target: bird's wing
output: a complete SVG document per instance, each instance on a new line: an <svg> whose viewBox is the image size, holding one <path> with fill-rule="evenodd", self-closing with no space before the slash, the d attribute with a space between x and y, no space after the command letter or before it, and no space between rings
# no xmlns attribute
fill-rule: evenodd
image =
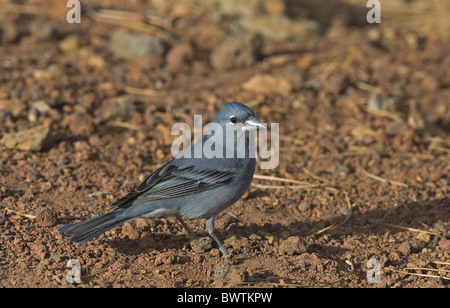
<svg viewBox="0 0 450 308"><path fill-rule="evenodd" d="M214 170L208 170L197 167L190 166L186 167L173 165L169 162L152 174L145 180L134 190L116 202L111 206L123 208L128 207L133 204L165 199L180 197L197 193L218 186L224 185L231 182L235 170L220 171Z"/></svg>

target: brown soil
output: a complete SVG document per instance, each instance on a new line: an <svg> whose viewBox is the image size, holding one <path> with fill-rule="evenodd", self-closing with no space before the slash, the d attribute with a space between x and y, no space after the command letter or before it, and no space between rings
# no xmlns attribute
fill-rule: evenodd
<svg viewBox="0 0 450 308"><path fill-rule="evenodd" d="M220 13L226 9L198 2L149 1L145 6L133 1L121 6L115 1L94 1L89 8L82 5L82 24L67 24L65 1L22 1L20 5L5 5L0 17L0 138L5 137L0 154L0 287L200 287L245 286L419 287L447 287L450 279L450 44L441 37L385 20L378 26L352 24L344 15L335 16L328 25L315 20L320 30L307 30L301 39L289 38L280 41L250 33L238 25L236 15ZM184 249L187 235L175 219L134 220L82 245L71 244L55 231L55 226L87 219L108 210L110 204L135 187L141 180L171 158L171 126L179 121L193 125L193 114L204 114L204 125L228 102L234 100L251 106L260 122L280 124L280 164L273 170L257 169L256 174L300 181L296 184L255 178L247 194L218 217L216 225L220 237L233 252L230 258L222 258L215 244L203 237ZM145 36L158 37L163 51L130 59L129 53L119 53L113 34L120 28ZM81 284L67 283L67 264L73 258L81 263ZM367 262L377 259L381 275L379 283L370 283L365 276L372 271ZM102 8L138 12L130 17L121 12L119 22L110 21L111 11L103 11L108 17L98 15ZM284 14L274 3L262 5L260 16ZM208 236L201 221L187 221L199 236ZM33 139L23 141L14 133L31 129ZM149 21L142 12L152 12ZM151 23L159 27L146 28Z"/></svg>

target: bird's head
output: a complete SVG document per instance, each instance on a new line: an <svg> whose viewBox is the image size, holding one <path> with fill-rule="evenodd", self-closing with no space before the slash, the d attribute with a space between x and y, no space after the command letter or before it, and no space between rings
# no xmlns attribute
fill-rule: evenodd
<svg viewBox="0 0 450 308"><path fill-rule="evenodd" d="M216 117L213 122L224 126L228 124L235 125L240 125L242 131L249 131L254 130L258 128L265 128L255 117L254 113L251 109L244 105L240 103L236 102L228 102L225 106Z"/></svg>

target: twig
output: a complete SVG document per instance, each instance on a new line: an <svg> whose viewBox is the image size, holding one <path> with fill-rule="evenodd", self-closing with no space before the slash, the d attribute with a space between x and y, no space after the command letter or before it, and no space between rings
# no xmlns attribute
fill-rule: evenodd
<svg viewBox="0 0 450 308"><path fill-rule="evenodd" d="M18 211L13 210L6 207L4 209L9 213L13 213L18 215L21 216L31 219L35 219L36 217L36 216L28 214L23 213Z"/></svg>
<svg viewBox="0 0 450 308"><path fill-rule="evenodd" d="M450 273L450 270L439 269L431 268L414 267L408 267L404 269L411 270L421 270L432 271L436 271L446 273Z"/></svg>
<svg viewBox="0 0 450 308"><path fill-rule="evenodd" d="M343 221L337 224L333 224L324 228L314 232L314 229L309 232L309 236L313 234L317 235L327 231L331 230L344 224L349 220L353 213L353 206L350 202L347 192L344 192L349 210L348 213Z"/></svg>
<svg viewBox="0 0 450 308"><path fill-rule="evenodd" d="M126 122L116 121L111 121L110 124L114 126L130 129L141 132L144 132L140 127L134 124Z"/></svg>
<svg viewBox="0 0 450 308"><path fill-rule="evenodd" d="M333 191L337 189L335 189L331 187L327 187L327 184L322 184L302 185L285 185L287 186L279 185L265 185L252 183L251 185L258 188L265 189L283 189L302 190L307 190L321 188L332 189Z"/></svg>
<svg viewBox="0 0 450 308"><path fill-rule="evenodd" d="M357 88L358 88L365 91L372 93L381 94L383 93L383 89L380 87L374 86L360 81L356 83Z"/></svg>
<svg viewBox="0 0 450 308"><path fill-rule="evenodd" d="M450 278L445 277L437 275L433 275L425 274L414 273L402 271L395 270L391 269L386 269L389 271L399 273L415 276L423 277L434 278L438 278L446 280L450 280Z"/></svg>
<svg viewBox="0 0 450 308"><path fill-rule="evenodd" d="M175 39L169 31L153 25L144 23L138 20L138 21L131 19L131 20L126 18L130 16L121 16L120 12L116 13L112 13L112 9L107 11L91 11L89 16L93 19L97 21L120 26L130 29L154 35L166 41L171 45L175 45Z"/></svg>
<svg viewBox="0 0 450 308"><path fill-rule="evenodd" d="M440 234L433 232L422 230L414 228L401 226L388 223L381 222L373 219L369 219L369 222L377 224L380 224L388 226L393 227L400 229L407 230L413 232L424 233L432 235L436 235L439 236Z"/></svg>
<svg viewBox="0 0 450 308"><path fill-rule="evenodd" d="M315 174L306 168L302 168L302 171L305 173L318 180L325 183L328 183L329 181Z"/></svg>
<svg viewBox="0 0 450 308"><path fill-rule="evenodd" d="M425 139L426 141L435 142L439 143L446 144L449 146L450 146L450 138L436 137L426 136Z"/></svg>
<svg viewBox="0 0 450 308"><path fill-rule="evenodd" d="M106 195L109 195L113 193L109 192L92 192L94 193L89 193L88 196L89 198L98 197Z"/></svg>
<svg viewBox="0 0 450 308"><path fill-rule="evenodd" d="M380 116L389 118L390 120L394 120L398 122L398 123L402 123L404 122L401 118L401 117L393 113L386 110L377 110L367 107L364 109L369 113L373 114L377 116Z"/></svg>
<svg viewBox="0 0 450 308"><path fill-rule="evenodd" d="M310 184L308 183L290 179L277 177L273 176L258 175L254 175L254 177L253 178L262 180L277 181L282 182L293 183L301 185Z"/></svg>
<svg viewBox="0 0 450 308"><path fill-rule="evenodd" d="M163 94L156 90L148 88L146 89L141 88L137 88L126 86L125 88L124 86L124 91L129 94L139 95L146 96L160 96Z"/></svg>
<svg viewBox="0 0 450 308"><path fill-rule="evenodd" d="M368 177L381 182L384 183L400 186L408 188L408 185L394 180L390 180L380 177L368 172L362 168L359 168L363 174L367 176Z"/></svg>

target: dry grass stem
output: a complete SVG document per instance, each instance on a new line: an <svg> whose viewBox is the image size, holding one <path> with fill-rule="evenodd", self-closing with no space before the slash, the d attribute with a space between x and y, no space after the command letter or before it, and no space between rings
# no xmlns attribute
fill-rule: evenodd
<svg viewBox="0 0 450 308"><path fill-rule="evenodd" d="M439 236L440 234L433 232L422 230L414 228L397 225L388 223L381 222L373 219L369 219L369 222L373 223L378 224L384 225L396 228L406 230L413 232L424 233L432 235L436 235Z"/></svg>
<svg viewBox="0 0 450 308"><path fill-rule="evenodd" d="M144 132L139 126L131 123L118 121L111 121L110 124L117 127L120 127L129 129L141 132Z"/></svg>
<svg viewBox="0 0 450 308"><path fill-rule="evenodd" d="M143 22L138 19L137 20L133 18L135 13L131 13L127 12L110 10L102 10L98 11L90 11L90 17L95 20L100 22L117 25L129 29L153 35L158 37L166 41L171 45L175 44L175 39L169 31L158 26L153 25L149 24Z"/></svg>
<svg viewBox="0 0 450 308"><path fill-rule="evenodd" d="M326 179L319 176L315 174L306 168L302 168L302 171L312 177L324 183L328 183L328 179L327 181Z"/></svg>
<svg viewBox="0 0 450 308"><path fill-rule="evenodd" d="M359 168L362 173L366 176L372 179L379 181L383 183L400 186L403 187L408 188L408 185L404 183L398 182L399 181L385 179L383 178L368 172L362 168Z"/></svg>
<svg viewBox="0 0 450 308"><path fill-rule="evenodd" d="M36 217L36 216L28 214L23 213L18 211L13 210L5 207L4 209L8 212L6 213L13 213L17 215L31 219L35 219Z"/></svg>
<svg viewBox="0 0 450 308"><path fill-rule="evenodd" d="M347 192L344 192L347 204L349 210L344 220L341 222L337 224L333 224L317 231L314 230L314 229L309 232L308 236L321 234L322 233L331 230L344 224L349 220L353 213L353 206L350 201Z"/></svg>
<svg viewBox="0 0 450 308"><path fill-rule="evenodd" d="M295 180L284 178L277 177L273 176L257 175L255 174L253 178L256 179L274 181L283 182L296 184L303 185L308 185L311 184L307 182L303 182Z"/></svg>
<svg viewBox="0 0 450 308"><path fill-rule="evenodd" d="M162 94L162 93L156 90L147 88L147 89L140 88L136 88L127 86L125 88L124 86L124 91L128 94L132 94L137 95L154 97L155 96L161 96Z"/></svg>

